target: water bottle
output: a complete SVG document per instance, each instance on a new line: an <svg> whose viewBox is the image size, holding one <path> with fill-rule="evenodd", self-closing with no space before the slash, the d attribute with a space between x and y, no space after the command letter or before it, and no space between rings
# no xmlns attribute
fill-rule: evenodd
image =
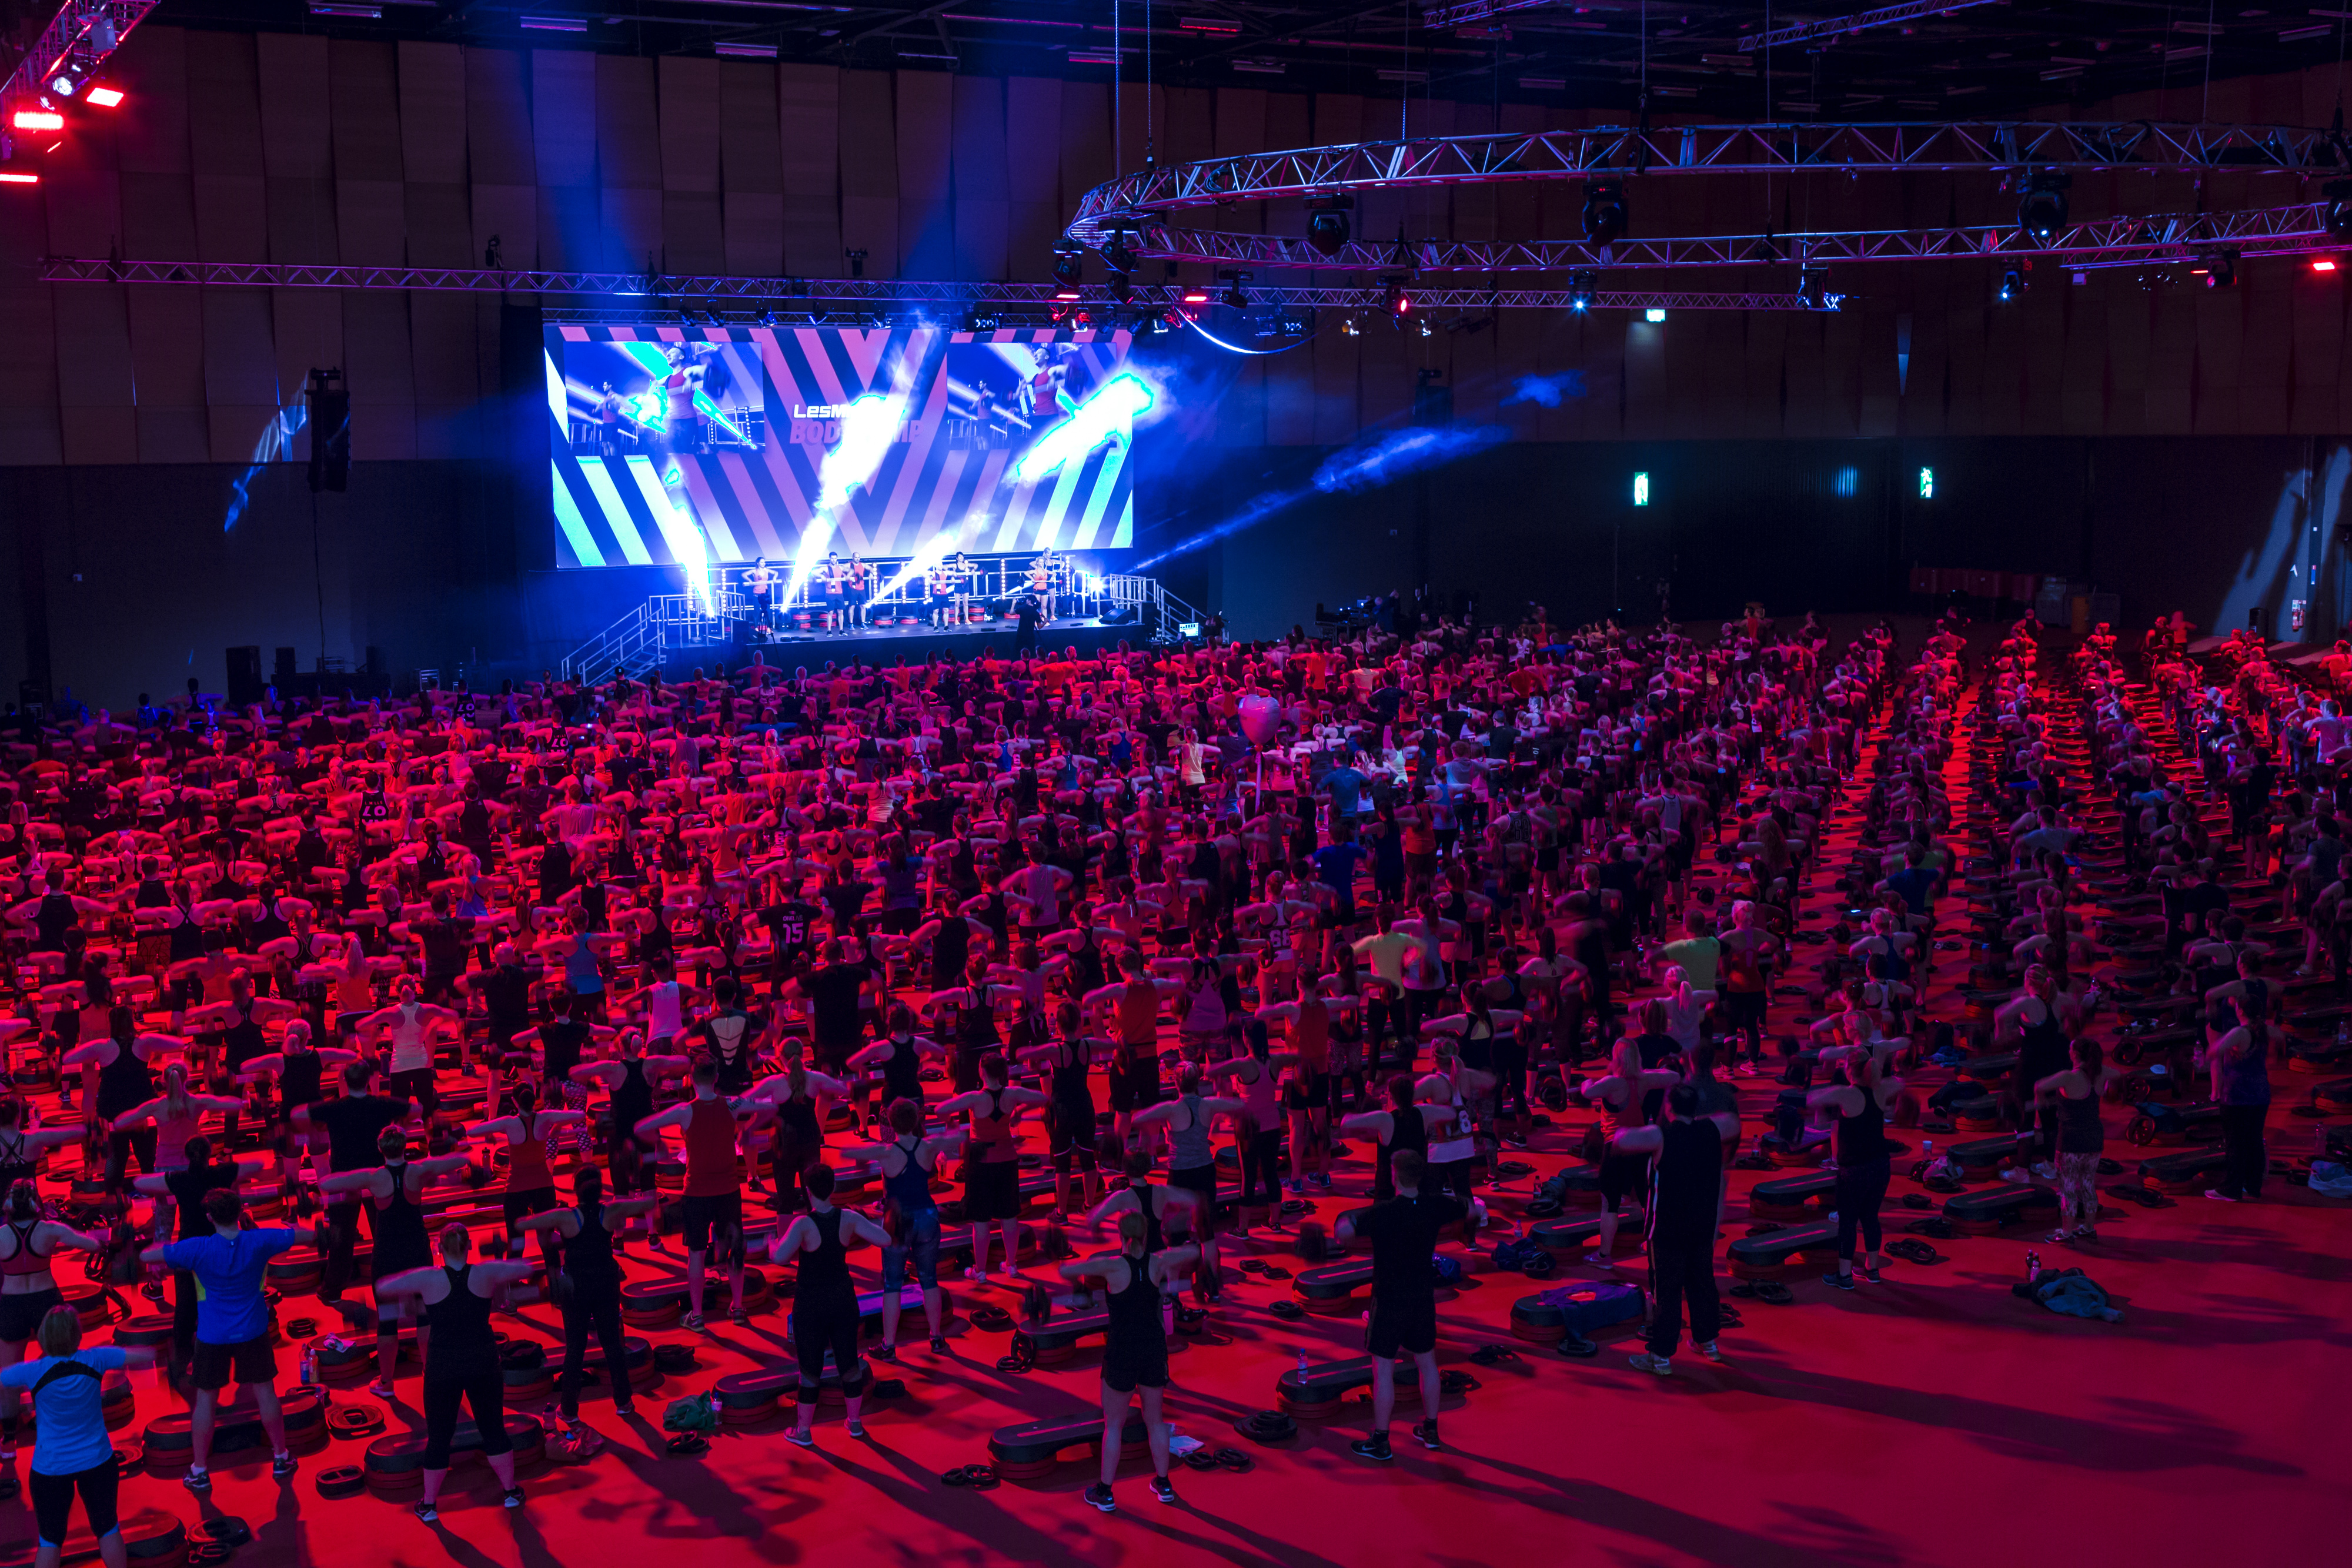
<svg viewBox="0 0 2352 1568"><path fill-rule="evenodd" d="M1934 1143L1932 1138L1924 1138L1922 1142L1923 1157L1932 1166L1934 1155Z"/></svg>
<svg viewBox="0 0 2352 1568"><path fill-rule="evenodd" d="M309 1387L317 1385L317 1355L315 1347L306 1345L299 1363L299 1380L302 1386Z"/></svg>
<svg viewBox="0 0 2352 1568"><path fill-rule="evenodd" d="M2041 1262L2037 1249L2029 1249L2027 1256L2026 1281L2030 1283L2036 1280L2041 1270Z"/></svg>
<svg viewBox="0 0 2352 1568"><path fill-rule="evenodd" d="M1297 1367L1300 1388L1305 1387L1308 1376L1310 1363L1306 1349L1302 1348L1297 1354Z"/></svg>

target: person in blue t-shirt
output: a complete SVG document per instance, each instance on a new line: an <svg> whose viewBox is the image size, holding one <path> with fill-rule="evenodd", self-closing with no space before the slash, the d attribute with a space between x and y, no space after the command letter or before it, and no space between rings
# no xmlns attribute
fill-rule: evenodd
<svg viewBox="0 0 2352 1568"><path fill-rule="evenodd" d="M69 1522L72 1500L79 1490L104 1568L126 1568L126 1548L119 1526L117 1506L120 1464L104 1421L102 1377L105 1372L152 1364L156 1354L150 1349L107 1346L82 1350L80 1319L70 1307L58 1306L46 1313L36 1331L40 1356L0 1370L0 1385L29 1391L36 1414L36 1437L29 1484L38 1538L34 1568L58 1568Z"/></svg>
<svg viewBox="0 0 2352 1568"><path fill-rule="evenodd" d="M272 1477L282 1481L294 1474L298 1464L288 1449L282 1409L274 1386L277 1368L261 1282L269 1259L306 1240L308 1233L291 1228L244 1227L242 1196L232 1186L206 1192L203 1208L214 1229L210 1235L146 1248L142 1260L189 1270L199 1291L193 1370L197 1393L191 1416L193 1463L183 1484L198 1495L209 1494L213 1484L207 1468L219 1392L233 1378L251 1393L272 1448Z"/></svg>
<svg viewBox="0 0 2352 1568"><path fill-rule="evenodd" d="M1360 813L1362 794L1368 781L1365 775L1351 766L1350 761L1345 758L1323 776L1319 785L1320 791L1328 795L1331 804L1331 826L1335 839L1351 827Z"/></svg>

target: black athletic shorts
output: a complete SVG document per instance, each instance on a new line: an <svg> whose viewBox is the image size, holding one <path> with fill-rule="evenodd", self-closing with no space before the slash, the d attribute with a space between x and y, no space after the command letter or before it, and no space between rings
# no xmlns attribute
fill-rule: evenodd
<svg viewBox="0 0 2352 1568"><path fill-rule="evenodd" d="M1091 1103L1082 1111L1055 1104L1052 1109L1050 1155L1054 1171L1066 1175L1075 1167L1088 1172L1097 1168L1097 1123Z"/></svg>
<svg viewBox="0 0 2352 1568"><path fill-rule="evenodd" d="M197 1389L216 1391L233 1381L244 1386L273 1384L278 1368L270 1340L267 1334L235 1344L215 1344L198 1339L194 1343L193 1378Z"/></svg>
<svg viewBox="0 0 2352 1568"><path fill-rule="evenodd" d="M740 1189L728 1194L703 1196L688 1195L680 1201L684 1245L690 1252L709 1249L714 1228L730 1227L740 1235L743 1223L743 1203Z"/></svg>
<svg viewBox="0 0 2352 1568"><path fill-rule="evenodd" d="M71 1503L79 1490L92 1535L102 1539L119 1527L118 1497L121 1461L119 1454L110 1454L100 1464L78 1472L52 1476L36 1469L29 1472L29 1489L39 1540L53 1547L62 1547L69 1530Z"/></svg>
<svg viewBox="0 0 2352 1568"><path fill-rule="evenodd" d="M20 1344L35 1339L40 1322L50 1310L64 1303L61 1291L54 1286L47 1289L21 1294L0 1296L0 1340Z"/></svg>
<svg viewBox="0 0 2352 1568"><path fill-rule="evenodd" d="M1370 1315L1366 1341L1367 1353L1377 1359L1391 1358L1401 1352L1417 1355L1434 1352L1436 1342L1435 1305L1433 1292L1410 1301L1392 1301L1375 1295Z"/></svg>
<svg viewBox="0 0 2352 1568"><path fill-rule="evenodd" d="M1598 1176L1602 1213L1615 1213L1627 1194L1645 1191L1649 1160L1646 1155L1627 1155L1612 1153L1604 1155L1601 1163Z"/></svg>
<svg viewBox="0 0 2352 1568"><path fill-rule="evenodd" d="M1198 1166L1171 1169L1167 1176L1167 1186L1197 1194L1200 1199L1197 1207L1201 1229L1200 1239L1207 1239L1219 1234L1216 1198L1216 1166L1212 1164Z"/></svg>
<svg viewBox="0 0 2352 1568"><path fill-rule="evenodd" d="M516 1230L520 1220L528 1216L548 1212L559 1207L555 1188L547 1186L504 1194L502 1201L505 1226L509 1232Z"/></svg>
<svg viewBox="0 0 2352 1568"><path fill-rule="evenodd" d="M1163 1388L1168 1385L1168 1356L1164 1339L1154 1336L1154 1343L1139 1345L1108 1344L1102 1362L1103 1386L1114 1393L1129 1394L1139 1387Z"/></svg>
<svg viewBox="0 0 2352 1568"><path fill-rule="evenodd" d="M975 1224L1016 1218L1022 1207L1019 1190L1021 1166L1014 1160L997 1161L973 1160L967 1165L965 1177L964 1218Z"/></svg>

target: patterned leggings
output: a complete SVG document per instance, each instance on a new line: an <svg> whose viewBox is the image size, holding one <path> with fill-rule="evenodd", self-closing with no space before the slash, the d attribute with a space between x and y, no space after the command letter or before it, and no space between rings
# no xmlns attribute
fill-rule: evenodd
<svg viewBox="0 0 2352 1568"><path fill-rule="evenodd" d="M2095 1183L2101 1156L2098 1153L2061 1153L2057 1156L2058 1183L2062 1205L2062 1223L2075 1228L2095 1227L2099 1203Z"/></svg>

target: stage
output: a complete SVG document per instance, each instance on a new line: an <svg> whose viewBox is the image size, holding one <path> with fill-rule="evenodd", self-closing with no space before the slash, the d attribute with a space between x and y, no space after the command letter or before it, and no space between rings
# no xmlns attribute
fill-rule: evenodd
<svg viewBox="0 0 2352 1568"><path fill-rule="evenodd" d="M764 643L738 641L668 648L661 663L664 679L684 679L698 668L708 674L719 666L730 674L759 662L787 671L861 661L877 665L925 662L947 653L967 661L989 654L1010 658L1018 637L1016 622L1001 620L961 629L929 626L866 628L853 632L783 632ZM1105 625L1096 619L1064 618L1039 627L1036 646L1054 653L1071 648L1085 655L1125 643L1138 648L1148 641L1139 622Z"/></svg>

